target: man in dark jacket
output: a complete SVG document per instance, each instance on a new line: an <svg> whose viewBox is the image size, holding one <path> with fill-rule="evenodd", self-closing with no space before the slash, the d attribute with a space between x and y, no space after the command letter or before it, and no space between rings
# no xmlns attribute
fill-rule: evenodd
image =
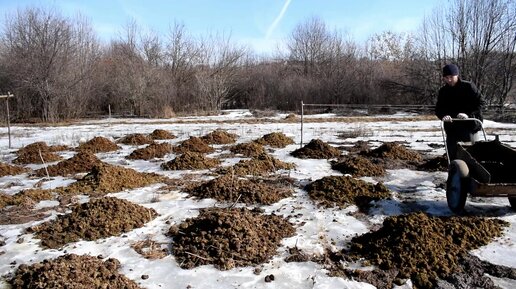
<svg viewBox="0 0 516 289"><path fill-rule="evenodd" d="M484 103L482 96L475 84L471 82L462 80L459 76L459 70L457 66L453 64L449 64L443 67L443 78L445 85L440 88L434 114L445 123L444 126L447 136L446 145L448 149L448 155L451 160L455 158L456 148L457 141L470 141L473 134L479 131L481 128L479 124L474 122L467 122L469 123L459 122L453 123L453 119L459 119L476 118L483 122L482 109Z"/></svg>

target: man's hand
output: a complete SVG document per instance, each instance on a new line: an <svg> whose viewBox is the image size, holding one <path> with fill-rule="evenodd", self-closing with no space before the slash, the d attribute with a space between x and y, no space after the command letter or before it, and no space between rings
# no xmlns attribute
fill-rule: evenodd
<svg viewBox="0 0 516 289"><path fill-rule="evenodd" d="M452 119L450 115L445 115L442 119L443 122L452 122Z"/></svg>
<svg viewBox="0 0 516 289"><path fill-rule="evenodd" d="M458 119L467 119L468 117L468 115L464 113L459 113L457 116Z"/></svg>

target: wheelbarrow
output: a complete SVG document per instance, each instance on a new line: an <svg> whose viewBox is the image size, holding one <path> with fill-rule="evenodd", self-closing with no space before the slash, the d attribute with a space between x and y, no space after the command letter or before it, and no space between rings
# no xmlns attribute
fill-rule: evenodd
<svg viewBox="0 0 516 289"><path fill-rule="evenodd" d="M474 197L507 197L512 209L516 211L516 150L500 142L497 135L494 140L488 141L486 134L481 121L474 118L467 119L453 119L452 123L470 125L477 125L482 129L476 134L483 133L484 140L476 141L472 134L468 142L462 140L457 143L455 156L450 159L449 149L446 145L447 136L445 129L445 123L441 121L441 128L445 145L447 158L449 163L446 187L446 196L449 209L456 214L463 213L468 194Z"/></svg>

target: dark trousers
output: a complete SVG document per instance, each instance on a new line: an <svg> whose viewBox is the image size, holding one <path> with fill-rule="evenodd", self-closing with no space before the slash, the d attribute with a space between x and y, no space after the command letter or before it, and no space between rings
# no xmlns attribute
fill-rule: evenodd
<svg viewBox="0 0 516 289"><path fill-rule="evenodd" d="M448 155L450 161L456 159L457 146L457 142L474 142L476 139L476 134L478 131L478 127L468 122L453 122L449 123L445 123L444 127L446 134L446 144Z"/></svg>

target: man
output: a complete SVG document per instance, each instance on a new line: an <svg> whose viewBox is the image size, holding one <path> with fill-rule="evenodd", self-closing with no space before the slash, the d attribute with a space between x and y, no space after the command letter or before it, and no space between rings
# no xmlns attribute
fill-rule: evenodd
<svg viewBox="0 0 516 289"><path fill-rule="evenodd" d="M459 76L459 68L453 64L448 64L443 67L443 78L445 85L439 89L437 102L435 108L435 115L445 123L444 126L447 137L446 144L448 151L448 155L451 161L455 158L456 150L456 143L459 141L469 141L474 133L478 132L481 128L479 124L474 122L459 122L453 123L453 119L459 119L476 118L483 122L482 109L484 103L482 96L475 84L471 82L462 80Z"/></svg>

